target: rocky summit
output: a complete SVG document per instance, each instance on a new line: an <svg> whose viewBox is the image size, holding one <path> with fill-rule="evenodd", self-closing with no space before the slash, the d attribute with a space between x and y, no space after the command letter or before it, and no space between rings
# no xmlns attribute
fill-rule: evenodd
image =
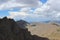
<svg viewBox="0 0 60 40"><path fill-rule="evenodd" d="M36 35L31 35L30 31L27 30L29 29L24 29L20 28L17 24L13 19L8 19L7 17L3 17L5 18L0 19L0 40L50 40L48 38L40 37Z"/></svg>

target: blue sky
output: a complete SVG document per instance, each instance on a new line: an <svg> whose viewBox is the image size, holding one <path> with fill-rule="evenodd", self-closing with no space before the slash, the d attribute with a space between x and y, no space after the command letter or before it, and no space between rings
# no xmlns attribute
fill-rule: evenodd
<svg viewBox="0 0 60 40"><path fill-rule="evenodd" d="M48 1L46 0L39 0L43 3L46 3Z"/></svg>
<svg viewBox="0 0 60 40"><path fill-rule="evenodd" d="M4 0L2 1L0 0L0 17L8 16L6 17L11 18L12 18L16 20L20 20L21 19L25 20L30 21L43 21L52 20L50 19L55 20L60 20L59 17L60 19L60 8L59 3L60 5L60 0L56 1L58 0L54 1L56 0L51 1L53 0ZM57 8L56 6L57 4ZM32 3L31 4L31 2L32 2ZM28 19L29 19L30 20L28 20Z"/></svg>
<svg viewBox="0 0 60 40"><path fill-rule="evenodd" d="M0 10L0 16L5 16L9 15L7 10Z"/></svg>
<svg viewBox="0 0 60 40"><path fill-rule="evenodd" d="M9 15L9 11L19 11L21 9L17 8L13 8L13 10L0 10L0 16L8 16Z"/></svg>

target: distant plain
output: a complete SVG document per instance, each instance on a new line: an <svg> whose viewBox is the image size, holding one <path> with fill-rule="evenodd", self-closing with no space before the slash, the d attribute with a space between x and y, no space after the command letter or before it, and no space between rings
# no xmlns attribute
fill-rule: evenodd
<svg viewBox="0 0 60 40"><path fill-rule="evenodd" d="M27 26L28 30L30 31L33 36L34 34L42 37L46 37L50 39L51 40L60 40L60 25L53 23L42 23L35 22L31 23L31 24Z"/></svg>

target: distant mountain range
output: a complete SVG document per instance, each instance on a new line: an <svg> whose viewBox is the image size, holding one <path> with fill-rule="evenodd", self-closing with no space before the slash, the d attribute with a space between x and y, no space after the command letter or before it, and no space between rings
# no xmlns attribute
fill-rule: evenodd
<svg viewBox="0 0 60 40"><path fill-rule="evenodd" d="M48 20L49 21L39 21L42 23L56 23L60 24L60 21L55 21L57 20L52 21Z"/></svg>

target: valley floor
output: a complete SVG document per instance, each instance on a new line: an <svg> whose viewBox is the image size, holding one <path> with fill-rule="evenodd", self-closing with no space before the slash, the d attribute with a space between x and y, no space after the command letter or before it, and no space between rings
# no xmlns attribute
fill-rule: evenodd
<svg viewBox="0 0 60 40"><path fill-rule="evenodd" d="M42 37L46 37L50 39L51 40L60 40L60 26L55 25L51 24L47 24L43 23L45 24L41 23L33 23L32 25L28 25L27 27L29 31L30 31L33 36L34 34ZM34 25L35 25L35 26L34 27Z"/></svg>

